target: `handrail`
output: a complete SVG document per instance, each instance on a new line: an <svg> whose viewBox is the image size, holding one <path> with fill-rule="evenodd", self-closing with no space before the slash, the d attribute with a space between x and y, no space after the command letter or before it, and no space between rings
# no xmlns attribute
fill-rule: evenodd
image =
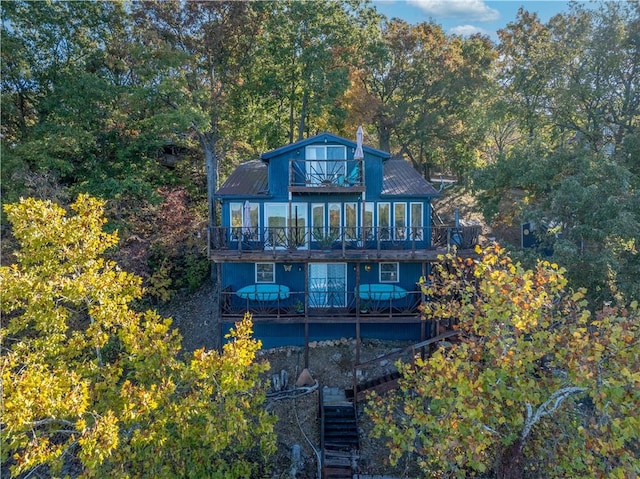
<svg viewBox="0 0 640 479"><path fill-rule="evenodd" d="M305 250L338 250L367 249L380 251L384 249L403 250L433 249L438 247L455 246L461 249L470 249L479 242L480 226L449 226L407 227L372 227L368 226L334 227L214 227L209 234L211 250L238 250L240 254L244 251Z"/></svg>
<svg viewBox="0 0 640 479"><path fill-rule="evenodd" d="M289 187L321 188L329 186L351 187L356 186L364 186L364 164L362 159L353 159L341 158L339 159L325 159L321 160L299 159L291 159L289 165Z"/></svg>
<svg viewBox="0 0 640 479"><path fill-rule="evenodd" d="M420 305L422 301L422 291L407 291L405 298L388 298L363 301L358 299L355 291L349 291L336 293L330 290L320 290L310 289L306 291L297 291L291 290L287 299L264 300L241 297L229 287L225 287L221 292L222 315L229 317L241 316L246 312L252 313L255 319L286 319L284 320L315 318L354 318L358 316L365 319L391 319L395 317L418 317L420 313Z"/></svg>

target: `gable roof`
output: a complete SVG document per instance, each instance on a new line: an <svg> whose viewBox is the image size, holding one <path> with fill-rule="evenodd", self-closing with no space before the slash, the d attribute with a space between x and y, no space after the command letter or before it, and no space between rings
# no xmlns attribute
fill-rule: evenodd
<svg viewBox="0 0 640 479"><path fill-rule="evenodd" d="M425 197L437 196L439 193L418 171L413 168L411 164L402 158L393 158L383 163L383 184L381 196L402 196Z"/></svg>
<svg viewBox="0 0 640 479"><path fill-rule="evenodd" d="M355 148L357 145L355 141L326 132L286 145L262 154L260 157L263 161L267 161L272 158L309 145L320 143L326 143L341 144L350 147ZM386 159L390 157L390 153L366 146L363 146L363 152Z"/></svg>
<svg viewBox="0 0 640 479"><path fill-rule="evenodd" d="M265 196L268 192L268 168L266 164L259 160L252 160L238 165L220 188L217 190L216 195L223 196L236 196L240 197L255 196Z"/></svg>

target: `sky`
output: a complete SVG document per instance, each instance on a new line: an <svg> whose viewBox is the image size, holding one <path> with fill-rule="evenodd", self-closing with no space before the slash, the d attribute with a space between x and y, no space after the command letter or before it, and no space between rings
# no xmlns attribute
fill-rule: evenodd
<svg viewBox="0 0 640 479"><path fill-rule="evenodd" d="M373 3L379 12L390 18L397 17L413 24L432 20L441 25L446 32L451 34L468 35L475 33L487 34L492 40L497 41L496 31L503 28L510 22L515 21L517 12L521 6L530 11L538 14L542 22L546 22L554 15L568 10L569 2L558 0L534 1L522 0L518 1L508 0L497 1L483 0L373 0Z"/></svg>

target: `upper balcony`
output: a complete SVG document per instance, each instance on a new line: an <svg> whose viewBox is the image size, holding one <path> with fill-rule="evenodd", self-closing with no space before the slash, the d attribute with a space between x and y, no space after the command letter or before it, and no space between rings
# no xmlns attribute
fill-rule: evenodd
<svg viewBox="0 0 640 479"><path fill-rule="evenodd" d="M289 184L288 191L292 193L359 193L365 191L364 170L364 162L360 159L355 160L339 159L324 160L292 159L289 163Z"/></svg>
<svg viewBox="0 0 640 479"><path fill-rule="evenodd" d="M265 228L217 227L210 232L210 258L215 261L239 261L246 262L271 260L304 261L310 259L365 261L370 259L434 261L443 248L456 247L459 251L470 250L479 242L480 226L432 226L418 228L412 227L347 227L322 229L305 227L269 227Z"/></svg>

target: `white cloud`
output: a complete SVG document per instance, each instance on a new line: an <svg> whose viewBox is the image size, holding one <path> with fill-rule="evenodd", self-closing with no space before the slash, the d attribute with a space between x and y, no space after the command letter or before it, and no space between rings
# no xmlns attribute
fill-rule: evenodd
<svg viewBox="0 0 640 479"><path fill-rule="evenodd" d="M489 22L498 20L501 17L499 12L485 4L484 0L408 0L408 2L418 7L426 13L434 17L447 18L456 18L470 21Z"/></svg>
<svg viewBox="0 0 640 479"><path fill-rule="evenodd" d="M480 34L490 36L490 32L487 31L481 28L477 27L473 25L460 25L449 29L449 33L456 35L463 36L463 37L470 36L474 34Z"/></svg>

